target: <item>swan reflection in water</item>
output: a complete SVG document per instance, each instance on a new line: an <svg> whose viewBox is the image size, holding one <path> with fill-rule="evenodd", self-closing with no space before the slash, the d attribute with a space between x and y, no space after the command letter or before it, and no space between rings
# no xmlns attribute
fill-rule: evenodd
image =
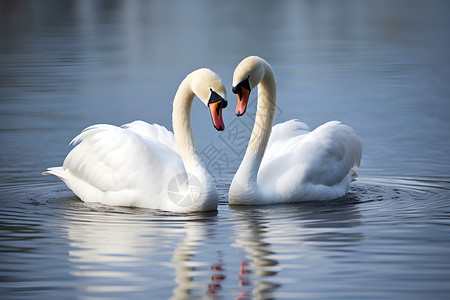
<svg viewBox="0 0 450 300"><path fill-rule="evenodd" d="M232 211L234 212L233 217L237 223L234 226L236 237L232 246L238 248L244 249L245 260L241 260L238 279L241 286L253 286L252 292L253 296L261 297L266 296L281 285L269 281L268 277L276 276L280 269L278 261L270 257L275 254L271 249L271 243L266 241L267 237L267 232L271 230L267 220L260 215L256 214L254 209L247 207L237 206L233 206ZM240 299L250 295L243 290ZM259 278L254 280L251 278Z"/></svg>
<svg viewBox="0 0 450 300"><path fill-rule="evenodd" d="M216 221L209 219L187 221L184 225L185 233L185 237L176 247L173 251L172 261L175 263L175 281L177 285L173 290L173 295L171 299L185 299L196 295L200 297L206 295L214 295L220 288L220 282L227 277L223 274L217 272L222 270L221 251L215 250L211 247L213 251L206 251L202 250L206 244L210 244L207 239L214 236L214 226L210 226Z"/></svg>
<svg viewBox="0 0 450 300"><path fill-rule="evenodd" d="M77 211L68 212L66 225L70 248L68 255L71 266L71 273L77 282L77 288L87 292L89 296L93 293L133 292L143 292L148 290L148 286L160 285L161 288L170 289L173 285L165 282L164 277L157 275L170 273L172 268L170 263L173 247L185 234L184 221L177 216L150 214L152 210L131 208L109 207L93 203L95 204L84 204L85 210L80 203Z"/></svg>
<svg viewBox="0 0 450 300"><path fill-rule="evenodd" d="M362 216L357 207L359 201L353 193L332 202L309 202L255 207L231 205L230 210L234 213L233 217L236 223L234 227L236 237L232 247L244 249L248 263L247 269L252 272L243 276L245 284L253 286L252 295L261 298L267 298L276 297L276 291L284 285L293 285L287 289L291 291L299 290L299 286L304 285L302 278L308 278L308 271L300 271L311 264L321 265L329 260L333 260L336 253L348 250L358 244L365 237L358 228L363 225L361 221Z"/></svg>
<svg viewBox="0 0 450 300"><path fill-rule="evenodd" d="M65 227L70 246L68 254L70 273L74 277L73 284L81 296L121 297L125 294L150 295L154 298L184 299L191 297L215 298L224 296L242 299L253 297L273 297L285 284L289 291L295 290L299 282L308 281L308 271L302 272L302 267L317 264L318 266L336 258L330 256L357 244L364 237L358 228L361 224L357 201L348 198L331 203L304 203L257 207L229 206L218 212L187 215L166 214L145 209L108 207L97 204L80 203L78 207L72 207L67 210ZM228 214L226 223L219 223L219 214Z"/></svg>
<svg viewBox="0 0 450 300"><path fill-rule="evenodd" d="M82 295L121 297L121 293L141 294L145 295L151 292L151 296L157 298L168 298L168 292L172 290L172 299L185 299L193 296L197 297L214 296L221 288L221 283L226 277L221 259L222 251L214 246L215 226L217 212L200 213L189 215L171 215L144 209L113 207L108 207L98 204L82 204L74 210L66 212L67 221L65 225L70 245L68 256L70 267L70 274L74 277L75 285Z"/></svg>

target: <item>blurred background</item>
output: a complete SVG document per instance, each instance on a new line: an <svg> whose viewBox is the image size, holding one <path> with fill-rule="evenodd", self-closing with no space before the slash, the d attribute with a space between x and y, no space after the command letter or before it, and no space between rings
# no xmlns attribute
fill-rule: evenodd
<svg viewBox="0 0 450 300"><path fill-rule="evenodd" d="M450 62L449 5L446 1L350 1L172 1L50 1L1 0L0 5L0 102L2 150L1 164L10 168L1 172L1 179L8 180L10 169L23 162L25 156L43 163L28 165L27 171L39 171L50 165L59 165L68 151L67 144L83 128L96 123L122 124L139 119L171 128L171 102L179 83L190 72L199 67L209 67L219 74L228 88L230 105L224 113L225 123L229 124L236 119L233 114L236 98L231 92L232 73L239 62L248 55L260 55L272 65L277 76L279 113L275 123L297 118L314 128L327 121L337 119L353 127L366 144L362 172L413 176L418 168L427 175L435 175L438 168L449 174L448 141L450 137L448 127ZM198 149L202 149L219 134L211 127L205 108L196 100L193 111L194 129ZM230 173L238 166L229 167Z"/></svg>

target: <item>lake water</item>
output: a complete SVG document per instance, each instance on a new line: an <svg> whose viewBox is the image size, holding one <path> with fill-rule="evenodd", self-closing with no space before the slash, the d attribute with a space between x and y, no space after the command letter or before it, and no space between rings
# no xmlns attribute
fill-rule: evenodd
<svg viewBox="0 0 450 300"><path fill-rule="evenodd" d="M2 299L164 299L203 298L226 299L273 298L310 299L448 299L450 295L450 1L147 1L0 1L0 291ZM220 75L228 88L229 107L224 112L225 132L214 131L207 109L197 100L193 106L193 127L197 147L216 180L221 201L217 212L181 215L144 209L116 207L82 203L60 180L39 175L49 166L59 166L71 148L67 143L85 127L99 123L122 124L138 119L171 127L171 102L180 81L195 68L209 67ZM251 128L255 93L249 105L249 113L238 119L233 115L237 97L231 93L232 71L245 56L257 54L272 64L277 77L279 94L276 122L297 118L314 127L335 118L353 127L366 144L359 176L346 197L328 202L313 202L261 207L228 207L227 190L244 152Z"/></svg>

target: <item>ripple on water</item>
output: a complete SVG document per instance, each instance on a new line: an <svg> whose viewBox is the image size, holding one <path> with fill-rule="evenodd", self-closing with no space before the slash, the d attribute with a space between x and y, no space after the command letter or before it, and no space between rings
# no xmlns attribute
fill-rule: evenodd
<svg viewBox="0 0 450 300"><path fill-rule="evenodd" d="M327 297L331 294L392 296L411 289L410 282L420 283L423 291L431 291L435 287L441 287L448 278L448 247L450 203L447 182L441 179L365 178L354 183L350 192L345 196L330 202L311 201L300 203L257 207L229 206L225 203L227 186L219 185L221 201L218 212L182 215L137 208L114 207L84 203L59 185L21 187L24 193L7 198L0 210L2 266L0 273L10 292L25 294L29 291L41 290L43 296L70 291L81 296L94 296L143 295L157 288L156 296L167 298L171 294L181 298L194 295L201 297L207 294L225 295L258 295L264 297L296 296ZM31 189L37 195L29 197L26 191ZM322 282L331 282L324 290Z"/></svg>

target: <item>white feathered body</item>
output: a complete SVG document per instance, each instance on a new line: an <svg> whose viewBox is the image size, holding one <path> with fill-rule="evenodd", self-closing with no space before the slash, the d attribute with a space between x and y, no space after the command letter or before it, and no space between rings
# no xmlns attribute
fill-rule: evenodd
<svg viewBox="0 0 450 300"><path fill-rule="evenodd" d="M57 176L82 200L86 202L99 202L107 205L140 207L179 212L203 210L208 208L196 207L196 203L202 206L203 200L197 199L188 205L178 205L177 198L171 197L170 193L187 194L194 192L188 189L199 188L187 185L189 175L178 152L173 133L162 126L141 121L136 121L121 127L103 124L90 126L72 140L71 144L77 144L66 157L62 167L50 168L45 174L52 174ZM213 197L215 186L204 186L200 196ZM198 178L206 174L193 174ZM169 187L171 181L176 184ZM179 179L184 176L186 181Z"/></svg>
<svg viewBox="0 0 450 300"><path fill-rule="evenodd" d="M255 122L246 153L240 166L233 179L229 193L229 204L258 205L319 200L329 200L341 197L348 191L354 172L352 168L359 166L361 161L363 144L352 128L337 121L330 121L311 131L307 125L297 120L292 120L272 126L275 114L277 96L275 75L269 64L262 58L255 56L251 56L244 59L237 67L233 76L233 89L239 93L239 102L243 97L242 89L247 89L247 97L250 90L258 85L258 98Z"/></svg>
<svg viewBox="0 0 450 300"><path fill-rule="evenodd" d="M362 154L362 143L352 128L337 121L328 122L311 131L307 125L294 119L273 126L266 150L263 157L258 157L259 154L247 151L243 161L231 184L228 201L232 204L258 205L320 200L329 200L341 197L347 192L353 179L354 172L352 168L359 166ZM257 164L260 160L259 170Z"/></svg>
<svg viewBox="0 0 450 300"><path fill-rule="evenodd" d="M343 196L348 190L354 174L352 168L359 166L362 154L362 143L352 128L337 121L328 122L311 131L307 125L296 120L292 120L274 126L258 173L257 181L263 193L274 202L295 202L305 200L329 200Z"/></svg>

